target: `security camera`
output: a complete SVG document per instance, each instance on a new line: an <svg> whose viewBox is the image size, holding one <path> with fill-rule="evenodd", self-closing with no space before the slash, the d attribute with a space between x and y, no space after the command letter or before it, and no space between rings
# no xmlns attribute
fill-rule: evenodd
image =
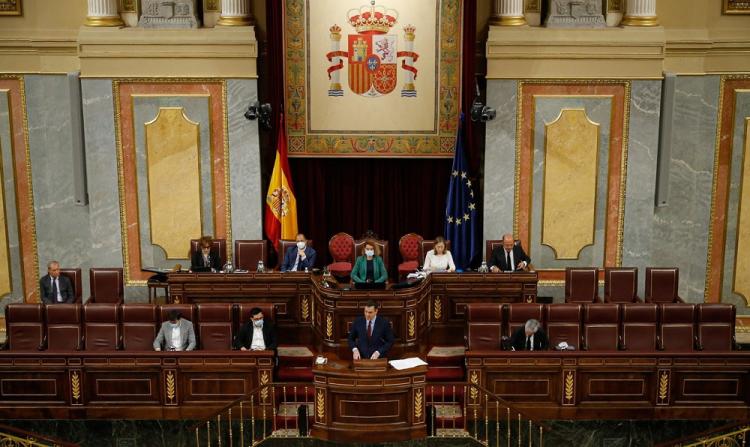
<svg viewBox="0 0 750 447"><path fill-rule="evenodd" d="M262 129L269 130L272 128L271 123L272 108L270 104L266 103L261 104L257 101L253 101L249 106L247 110L245 111L244 116L247 120L253 121L257 119Z"/></svg>
<svg viewBox="0 0 750 447"><path fill-rule="evenodd" d="M472 105L471 110L471 120L475 122L485 122L493 120L496 116L496 112L495 109L489 106L485 105L478 100L475 99Z"/></svg>

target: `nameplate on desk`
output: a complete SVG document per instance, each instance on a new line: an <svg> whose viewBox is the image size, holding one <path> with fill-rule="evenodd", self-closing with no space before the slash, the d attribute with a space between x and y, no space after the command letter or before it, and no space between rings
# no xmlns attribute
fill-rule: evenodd
<svg viewBox="0 0 750 447"><path fill-rule="evenodd" d="M353 361L354 371L378 371L385 372L387 369L388 363L387 359L383 358L384 359L362 359Z"/></svg>

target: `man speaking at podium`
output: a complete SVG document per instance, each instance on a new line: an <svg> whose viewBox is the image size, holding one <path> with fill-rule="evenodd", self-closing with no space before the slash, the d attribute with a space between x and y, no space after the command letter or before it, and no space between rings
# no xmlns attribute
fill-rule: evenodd
<svg viewBox="0 0 750 447"><path fill-rule="evenodd" d="M348 338L348 344L352 351L354 360L365 359L376 359L386 356L394 341L394 335L389 321L384 317L377 317L378 305L374 300L369 300L364 307L364 316L357 317L353 323Z"/></svg>

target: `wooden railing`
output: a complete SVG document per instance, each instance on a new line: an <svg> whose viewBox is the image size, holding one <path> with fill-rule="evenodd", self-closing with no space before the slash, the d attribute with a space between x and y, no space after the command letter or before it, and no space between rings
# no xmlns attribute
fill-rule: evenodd
<svg viewBox="0 0 750 447"><path fill-rule="evenodd" d="M549 431L549 427L515 408L504 400L480 385L463 382L446 382L442 383L431 383L425 386L424 408L428 417L428 438L450 438L461 437L470 438L485 446L543 446L545 433ZM190 427L196 446L217 447L254 446L271 437L309 437L311 422L319 404L316 400L313 385L309 383L269 383L254 389L245 396L230 403L214 414ZM455 412L451 415L441 414L448 406ZM288 404L283 407L278 406L283 402ZM280 408L284 408L284 414L279 413Z"/></svg>
<svg viewBox="0 0 750 447"><path fill-rule="evenodd" d="M2 424L0 424L0 446L25 447L76 447L80 444L69 443L49 437L40 435Z"/></svg>

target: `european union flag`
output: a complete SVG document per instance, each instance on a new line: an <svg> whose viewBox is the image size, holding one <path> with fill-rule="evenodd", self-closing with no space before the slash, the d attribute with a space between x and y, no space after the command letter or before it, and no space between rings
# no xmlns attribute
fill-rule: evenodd
<svg viewBox="0 0 750 447"><path fill-rule="evenodd" d="M446 204L445 238L451 241L451 253L457 269L464 269L468 268L479 252L479 245L477 241L477 218L476 199L467 170L467 165L464 150L463 113L462 113L456 144Z"/></svg>

